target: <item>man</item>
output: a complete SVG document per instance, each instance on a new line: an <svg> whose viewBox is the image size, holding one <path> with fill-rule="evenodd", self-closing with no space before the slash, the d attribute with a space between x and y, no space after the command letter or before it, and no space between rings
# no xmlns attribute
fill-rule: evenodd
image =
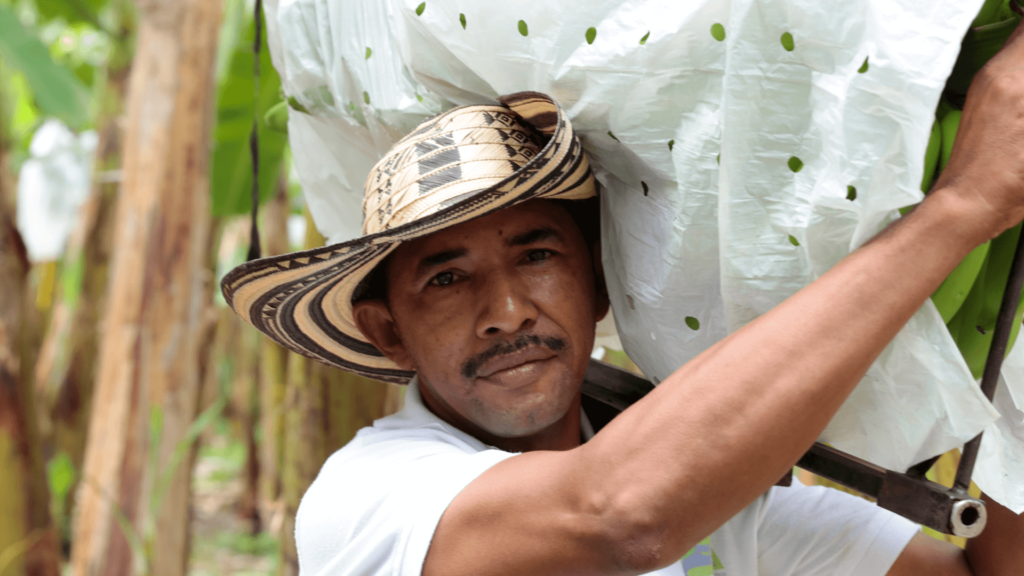
<svg viewBox="0 0 1024 576"><path fill-rule="evenodd" d="M817 487L771 488L810 446L886 344L970 250L1024 219L1024 28L1020 26L1006 48L981 72L970 92L954 154L927 201L797 294L688 363L594 436L581 406L580 388L598 322L608 311L598 244L590 232L585 200L596 192L586 159L564 113L545 95L524 92L500 99L504 106L459 107L425 122L393 148L369 176L364 207L364 237L340 245L247 263L224 278L225 296L242 316L289 348L345 369L409 386L404 410L365 429L327 462L299 509L296 534L303 574L476 575L523 574L778 574L1007 575L1024 573L1024 520L988 499L989 527L965 551L925 537L910 522L851 497ZM695 571L686 563L699 555L707 561Z"/></svg>

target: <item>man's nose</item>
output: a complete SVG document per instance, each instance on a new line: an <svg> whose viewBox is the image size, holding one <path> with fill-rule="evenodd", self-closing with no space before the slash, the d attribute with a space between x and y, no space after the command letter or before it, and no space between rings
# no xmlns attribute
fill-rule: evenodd
<svg viewBox="0 0 1024 576"><path fill-rule="evenodd" d="M476 328L477 336L484 339L501 334L514 334L531 326L537 319L539 313L529 296L529 290L523 278L516 274L496 274L481 285L479 296L481 305Z"/></svg>

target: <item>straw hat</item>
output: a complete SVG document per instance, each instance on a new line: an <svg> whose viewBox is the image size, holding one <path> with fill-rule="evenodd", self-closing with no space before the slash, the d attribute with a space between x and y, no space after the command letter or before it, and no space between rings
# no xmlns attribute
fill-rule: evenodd
<svg viewBox="0 0 1024 576"><path fill-rule="evenodd" d="M305 251L250 261L229 272L220 284L228 304L245 320L290 350L332 366L380 380L404 385L414 374L399 368L368 342L355 325L352 310L370 272L401 243L531 199L583 199L596 195L595 183L580 141L564 113L550 97L536 92L523 92L497 98L502 105L460 106L428 119L395 145L371 171L365 186L362 238Z"/></svg>

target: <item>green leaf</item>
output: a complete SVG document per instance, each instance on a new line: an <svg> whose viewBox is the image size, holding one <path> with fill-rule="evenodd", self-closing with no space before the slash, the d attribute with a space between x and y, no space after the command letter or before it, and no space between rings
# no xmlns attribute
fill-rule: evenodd
<svg viewBox="0 0 1024 576"><path fill-rule="evenodd" d="M44 0L33 2L36 8L41 21L46 22L59 19L70 25L86 22L99 30L104 30L97 15L109 4L109 0Z"/></svg>
<svg viewBox="0 0 1024 576"><path fill-rule="evenodd" d="M788 235L790 236L788 238L790 243L794 246L799 246L800 244L798 240L792 235Z"/></svg>
<svg viewBox="0 0 1024 576"><path fill-rule="evenodd" d="M73 126L79 126L87 120L87 112L85 103L86 89L71 72L53 61L48 50L38 38L22 26L16 15L6 7L0 5L0 58L13 68L21 72L27 80L35 101L43 114L57 116Z"/></svg>
<svg viewBox="0 0 1024 576"><path fill-rule="evenodd" d="M465 31L466 28L466 18L464 14L465 13L460 13L459 18L460 23Z"/></svg>
<svg viewBox="0 0 1024 576"><path fill-rule="evenodd" d="M855 187L851 185L848 185L847 190L847 194L846 198L850 201L854 201L857 196L857 192Z"/></svg>
<svg viewBox="0 0 1024 576"><path fill-rule="evenodd" d="M645 44L648 39L650 35L650 31L649 31L640 39L639 44L641 45L645 45Z"/></svg>
<svg viewBox="0 0 1024 576"><path fill-rule="evenodd" d="M869 68L869 64L868 57L866 57L862 65L858 70L859 71L857 72L862 74L867 72Z"/></svg>
<svg viewBox="0 0 1024 576"><path fill-rule="evenodd" d="M259 198L261 203L271 197L278 184L287 136L266 126L262 120L279 101L281 86L280 79L272 64L265 42L260 53L260 90L257 104L254 111L254 89L252 44L255 32L253 19L249 15L243 33L236 37L227 68L218 87L211 174L212 214L217 217L245 214L251 210L252 166L249 147L249 139L255 118L261 119L257 124L259 140Z"/></svg>
<svg viewBox="0 0 1024 576"><path fill-rule="evenodd" d="M788 166L792 172L797 173L801 171L804 165L801 159L797 157L793 156L787 162Z"/></svg>
<svg viewBox="0 0 1024 576"><path fill-rule="evenodd" d="M372 53L372 51L370 47L366 47L365 58L368 59L371 57Z"/></svg>
<svg viewBox="0 0 1024 576"><path fill-rule="evenodd" d="M673 149L674 145L674 139L668 141L668 147L670 151Z"/></svg>
<svg viewBox="0 0 1024 576"><path fill-rule="evenodd" d="M423 13L426 7L426 3L422 1L421 5L420 3L414 12L418 15L416 16L421 16Z"/></svg>
<svg viewBox="0 0 1024 576"><path fill-rule="evenodd" d="M69 455L64 452L59 452L47 463L46 468L47 477L51 498L62 504L69 492L77 475L75 467Z"/></svg>
<svg viewBox="0 0 1024 576"><path fill-rule="evenodd" d="M591 27L587 29L585 36L588 44L592 44L596 38L597 32L595 27Z"/></svg>
<svg viewBox="0 0 1024 576"><path fill-rule="evenodd" d="M685 317L685 322L688 327L693 330L698 330L700 326L700 322L697 318L690 316Z"/></svg>
<svg viewBox="0 0 1024 576"><path fill-rule="evenodd" d="M641 182L644 196L648 196L649 192L649 187L646 182L642 181Z"/></svg>
<svg viewBox="0 0 1024 576"><path fill-rule="evenodd" d="M518 29L522 36L528 36L528 28L527 24L524 20L520 20L518 23Z"/></svg>

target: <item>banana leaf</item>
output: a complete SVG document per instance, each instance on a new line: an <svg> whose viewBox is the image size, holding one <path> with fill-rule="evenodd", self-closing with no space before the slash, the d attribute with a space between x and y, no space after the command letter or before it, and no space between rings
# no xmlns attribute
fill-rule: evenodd
<svg viewBox="0 0 1024 576"><path fill-rule="evenodd" d="M262 120L268 110L280 100L281 81L272 65L264 34L260 56L260 91L256 110L254 115L253 39L255 32L254 21L250 15L243 32L235 37L232 52L220 80L217 97L216 121L211 169L212 212L214 216L221 217L248 213L251 209L252 167L248 139L253 128L254 116L259 118L258 126L260 170L259 181L259 198L261 203L272 197L281 170L287 138L285 134L269 129Z"/></svg>
<svg viewBox="0 0 1024 576"><path fill-rule="evenodd" d="M36 0L35 5L41 20L46 21L60 19L69 24L73 24L81 22L89 23L99 30L105 29L100 22L98 15L108 4L110 0Z"/></svg>
<svg viewBox="0 0 1024 576"><path fill-rule="evenodd" d="M4 6L0 6L0 58L24 76L28 83L35 101L42 114L59 117L72 127L78 127L87 120L86 89L71 72L53 61L47 48L33 33L22 26L15 13Z"/></svg>

